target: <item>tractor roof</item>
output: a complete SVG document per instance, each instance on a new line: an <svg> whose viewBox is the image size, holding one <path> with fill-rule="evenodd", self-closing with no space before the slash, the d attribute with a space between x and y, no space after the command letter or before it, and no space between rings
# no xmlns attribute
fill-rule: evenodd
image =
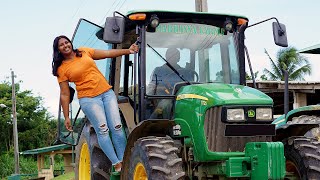
<svg viewBox="0 0 320 180"><path fill-rule="evenodd" d="M225 18L226 17L243 18L247 20L248 20L248 18L244 16L239 15L225 14L216 13L200 12L192 12L174 11L156 10L132 10L127 13L127 16L138 13L144 13L148 15L146 16L150 16L153 14L157 14L157 16L159 16L164 19L188 19L192 18L201 19L210 19L214 17L216 18L220 16Z"/></svg>
<svg viewBox="0 0 320 180"><path fill-rule="evenodd" d="M141 23L145 23L150 20L150 18L154 15L156 15L159 19L160 23L180 22L187 23L195 23L211 25L222 27L224 26L224 22L228 19L229 19L235 22L240 18L245 20L248 21L248 18L243 16L236 15L224 14L201 12L187 12L156 10L131 10L133 11L129 11L126 15L128 17L131 15L135 14L142 13L146 14L146 18L144 20L140 21ZM126 21L126 28L125 41L121 44L123 44L123 47L129 47L132 43L136 41L136 35L134 30L136 25L133 21ZM139 22L139 20L135 21Z"/></svg>

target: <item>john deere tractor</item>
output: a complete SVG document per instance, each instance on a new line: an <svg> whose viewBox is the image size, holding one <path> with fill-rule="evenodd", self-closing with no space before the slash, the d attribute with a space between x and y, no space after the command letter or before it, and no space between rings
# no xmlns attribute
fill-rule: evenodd
<svg viewBox="0 0 320 180"><path fill-rule="evenodd" d="M285 78L284 103L284 114L276 119L276 120L272 123L276 125L276 133L277 135L273 137L273 141L281 141L284 145L286 161L287 177L294 177L298 179L320 179L320 130L319 126L320 122L320 105L312 105L300 107L289 111L289 102L288 73L284 68L283 70Z"/></svg>
<svg viewBox="0 0 320 180"><path fill-rule="evenodd" d="M292 110L276 119L273 123L276 124L276 128L277 134L274 138L275 141L283 141L285 149L286 165L288 177L297 177L297 179L320 179L320 144L319 139L320 109L320 105L311 105L302 107Z"/></svg>
<svg viewBox="0 0 320 180"><path fill-rule="evenodd" d="M113 17L107 17L104 28L84 19L80 20L72 40L75 47L85 46L100 49L108 49L127 48L133 43L137 43L139 47L139 53L111 59L97 61L97 65L112 86L118 97L119 109L123 122L123 129L127 136L127 144L123 161L123 168L120 174L113 172L111 163L99 147L96 134L88 119L84 115L79 107L77 97L70 105L74 132L68 132L64 127L62 118L59 119L59 140L76 146L75 170L77 179L83 180L94 179L121 179L125 180L138 179L169 179L283 179L286 174L284 147L283 142L273 142L272 139L277 131L273 122L273 102L270 97L254 88L247 87L245 77L245 58L244 33L248 25L248 18L241 16L209 13L157 11L132 11L125 15L115 12ZM277 21L273 23L274 38L276 45L287 46L285 26ZM172 56L179 56L178 66L172 64L170 60ZM166 74L156 73L159 67L166 68ZM175 54L167 55L168 49L175 49Z"/></svg>

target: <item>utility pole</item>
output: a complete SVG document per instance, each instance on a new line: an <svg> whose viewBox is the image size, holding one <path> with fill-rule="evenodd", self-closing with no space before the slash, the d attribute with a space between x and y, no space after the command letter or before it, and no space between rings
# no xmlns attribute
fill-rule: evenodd
<svg viewBox="0 0 320 180"><path fill-rule="evenodd" d="M198 12L208 12L207 0L195 0L195 11Z"/></svg>
<svg viewBox="0 0 320 180"><path fill-rule="evenodd" d="M17 121L16 107L16 103L15 86L14 80L15 76L14 73L11 69L12 86L12 107L13 131L14 145L14 149L15 167L15 174L20 174L19 167L19 156L18 139Z"/></svg>

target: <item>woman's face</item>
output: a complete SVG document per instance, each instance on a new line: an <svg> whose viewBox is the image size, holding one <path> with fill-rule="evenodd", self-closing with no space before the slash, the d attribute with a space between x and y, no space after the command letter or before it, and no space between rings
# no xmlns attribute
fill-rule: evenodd
<svg viewBox="0 0 320 180"><path fill-rule="evenodd" d="M59 38L58 45L58 49L60 53L64 56L70 55L73 52L72 45L67 39L63 38L61 38L60 40Z"/></svg>

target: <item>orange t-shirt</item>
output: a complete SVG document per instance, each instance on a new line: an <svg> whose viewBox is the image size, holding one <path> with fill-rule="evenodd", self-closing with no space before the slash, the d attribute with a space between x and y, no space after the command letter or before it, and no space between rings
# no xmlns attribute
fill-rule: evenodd
<svg viewBox="0 0 320 180"><path fill-rule="evenodd" d="M94 49L90 48L85 48L83 47L78 50L82 52L82 57L76 57L71 60L63 61L61 65L58 69L58 81L59 83L64 81L75 82L78 98L87 97L93 97L101 94L107 91L113 87L107 83L107 81L96 65L92 57L94 53Z"/></svg>

